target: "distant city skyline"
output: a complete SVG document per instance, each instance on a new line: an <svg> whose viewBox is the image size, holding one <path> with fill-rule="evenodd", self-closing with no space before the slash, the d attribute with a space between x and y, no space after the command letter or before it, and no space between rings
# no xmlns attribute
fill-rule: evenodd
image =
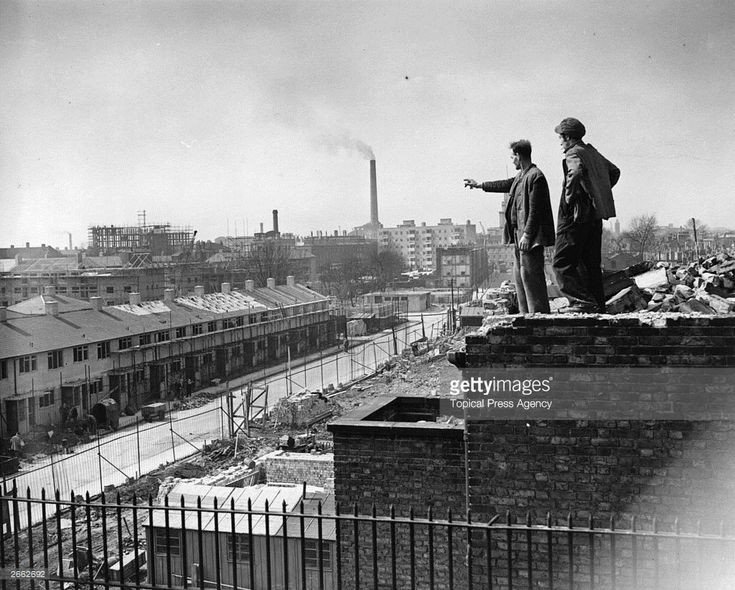
<svg viewBox="0 0 735 590"><path fill-rule="evenodd" d="M67 244L69 231L77 245L86 239L88 225L135 223L137 210L147 209L149 218L197 228L200 239L215 239L237 220L239 235L269 225L271 209L280 210L282 230L307 236L311 230L351 229L370 221L369 156L376 158L380 222L390 227L413 217L433 223L444 217L496 227L501 197L463 189L462 178L497 179L512 176L507 143L524 136L534 144L533 159L547 176L555 202L561 185L561 150L553 128L563 117L574 116L586 123L587 139L623 171L614 195L621 225L642 214L654 213L665 223L683 224L693 216L712 226L735 226L735 200L729 195L735 183L733 117L735 42L731 29L735 5L712 0L641 3L589 1L581 11L577 2L510 1L342 2L259 1L116 2L4 0L0 5L0 83L4 89L0 112L0 243Z"/></svg>
<svg viewBox="0 0 735 590"><path fill-rule="evenodd" d="M345 232L350 233L354 228L319 228L302 232L296 232L281 226L280 230L282 234L293 235L300 238L306 238L317 235L320 230L325 237L332 236L336 230L341 235ZM56 243L42 240L37 242L24 239L19 241L0 244L0 248L8 248L12 245L17 248L24 248L27 242L30 247L40 247L42 244L60 250L68 249L68 236L65 242ZM251 237L256 233L260 231L258 222L258 228L251 228L249 233L224 232L209 236L203 236L198 232L195 241L213 241L219 238ZM412 219L419 225L424 221L428 225L437 225L439 220L425 220L415 216L404 219L393 225L383 224L386 229L395 228L403 222ZM702 219L701 221L709 232L735 232L735 224L731 227L713 225ZM658 227L669 227L686 229L686 219L684 223L677 223L658 220ZM86 240L79 241L72 239L73 250L88 247ZM610 219L603 224L605 228L613 231L616 219ZM133 223L114 223L108 222L97 225L133 226L137 224ZM483 233L478 221L470 219L471 223L477 226L477 234ZM482 223L486 230L493 229L499 229L499 225L493 225ZM165 219L150 220L149 224L168 223ZM456 224L464 224L469 220L460 220L452 218L452 222ZM629 227L620 223L620 229L621 233L625 232ZM267 223L263 222L265 232L272 229ZM188 226L195 229L191 223L183 223L182 226Z"/></svg>

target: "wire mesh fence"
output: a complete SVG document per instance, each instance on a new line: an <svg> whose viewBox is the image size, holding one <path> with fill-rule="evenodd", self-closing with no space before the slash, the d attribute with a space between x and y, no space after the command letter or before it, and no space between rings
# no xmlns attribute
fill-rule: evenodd
<svg viewBox="0 0 735 590"><path fill-rule="evenodd" d="M230 424L231 420L245 420L244 416L234 416L223 398L228 393L240 398L244 389L254 382L268 389L268 404L271 408L278 400L295 392L306 390L337 391L345 384L353 383L376 373L393 357L407 349L419 339L434 340L445 328L442 314L406 324L375 337L355 341L345 350L330 354L317 354L283 366L247 376L236 381L221 383L217 391L220 395L203 406L187 409L185 404L179 409L169 402L169 409L163 421L147 422L138 417L126 428L99 436L90 442L57 452L30 464L11 478L19 489L30 489L36 497L42 490L74 490L75 494L93 496L156 470L162 465L187 458L198 452L210 441L227 437L230 432L245 432L241 424ZM42 516L37 506L31 517L34 524ZM25 522L28 516L21 514L20 521Z"/></svg>

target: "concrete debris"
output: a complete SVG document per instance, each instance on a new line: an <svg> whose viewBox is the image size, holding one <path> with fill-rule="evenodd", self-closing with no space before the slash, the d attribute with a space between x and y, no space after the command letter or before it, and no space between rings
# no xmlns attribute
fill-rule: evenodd
<svg viewBox="0 0 735 590"><path fill-rule="evenodd" d="M607 313L614 314L633 312L646 309L648 304L639 288L634 284L625 288L608 300L606 304L606 309Z"/></svg>
<svg viewBox="0 0 735 590"><path fill-rule="evenodd" d="M668 274L666 268L661 267L653 269L636 276L632 279L637 287L640 289L649 289L666 288L670 285Z"/></svg>
<svg viewBox="0 0 735 590"><path fill-rule="evenodd" d="M331 416L335 410L335 404L321 393L305 391L279 400L271 414L271 418L278 424L284 425L290 428L297 428L308 427Z"/></svg>
<svg viewBox="0 0 735 590"><path fill-rule="evenodd" d="M514 285L509 281L505 281L497 288L490 288L485 291L482 298L482 306L488 315L505 315L517 312L518 307L517 298Z"/></svg>
<svg viewBox="0 0 735 590"><path fill-rule="evenodd" d="M615 314L639 311L692 313L725 315L735 313L735 258L728 253L722 253L685 266L673 267L666 263L641 263L618 272L607 275L604 280L607 313Z"/></svg>

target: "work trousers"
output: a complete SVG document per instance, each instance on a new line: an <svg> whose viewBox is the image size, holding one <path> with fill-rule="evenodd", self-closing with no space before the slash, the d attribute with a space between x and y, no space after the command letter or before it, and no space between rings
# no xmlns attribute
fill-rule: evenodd
<svg viewBox="0 0 735 590"><path fill-rule="evenodd" d="M569 299L571 305L581 305L595 311L604 312L605 306L601 267L602 219L579 223L574 223L557 232L553 267L559 287L563 295Z"/></svg>
<svg viewBox="0 0 735 590"><path fill-rule="evenodd" d="M520 313L550 313L544 269L544 246L537 246L528 251L522 251L515 245L514 277Z"/></svg>

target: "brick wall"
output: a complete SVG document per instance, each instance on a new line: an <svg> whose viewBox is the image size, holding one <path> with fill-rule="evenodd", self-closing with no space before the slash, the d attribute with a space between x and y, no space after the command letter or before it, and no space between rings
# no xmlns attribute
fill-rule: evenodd
<svg viewBox="0 0 735 590"><path fill-rule="evenodd" d="M281 451L276 451L261 458L265 466L265 471L267 482L272 483L304 483L329 489L334 489L334 458L332 453L318 454L296 453Z"/></svg>
<svg viewBox="0 0 735 590"><path fill-rule="evenodd" d="M636 316L532 317L512 317L493 327L487 328L466 337L466 367L558 367L562 366L593 367L609 366L622 367L735 367L735 316L682 316L678 314L649 314Z"/></svg>
<svg viewBox="0 0 735 590"><path fill-rule="evenodd" d="M652 384L631 378L595 390L595 395L611 397L618 404L633 405L646 395L646 409L658 409L676 399L675 420L493 420L468 422L470 489L470 505L475 519L480 520L508 511L523 519L529 513L533 523L543 523L549 511L555 520L565 522L570 513L574 522L584 526L592 515L596 526L608 526L612 516L621 528L629 528L635 515L639 529L656 526L661 530L718 531L734 531L732 502L735 492L735 385L732 369L735 365L735 317L690 317L657 315L644 318L518 318L466 338L465 374L511 367L577 367L577 375L615 368L623 376L636 375L636 368L663 367L674 368L669 377ZM652 546L639 547L638 559L641 579L652 580ZM620 584L630 581L632 563L629 549L618 572ZM564 572L564 550L554 555L555 572ZM548 555L534 549L535 564L545 567ZM595 557L599 573L607 556L600 546ZM609 587L610 575L598 578L598 587ZM521 572L527 564L522 555L515 565ZM478 580L488 573L485 567L477 566ZM499 588L507 586L507 576L495 580ZM484 563L486 552L478 551L476 563ZM670 575L676 560L667 556ZM698 567L708 567L706 553ZM582 551L580 564L591 557ZM506 567L502 559L494 564L497 568ZM577 583L590 584L578 575ZM576 409L585 413L584 402ZM556 583L567 582L563 574Z"/></svg>
<svg viewBox="0 0 735 590"><path fill-rule="evenodd" d="M373 509L378 516L388 516L393 505L396 517L409 518L412 508L415 519L425 519L431 506L433 518L446 519L451 509L453 519L465 519L465 473L463 431L461 426L432 422L439 410L438 400L418 398L382 398L329 425L334 439L335 498L344 512L372 515ZM369 523L361 523L356 534L350 526L341 536L342 564L347 587L355 587L355 536L358 541L361 576L371 584L373 567L378 566L378 588L391 588L391 530L388 524L378 524L375 530L377 552L373 551L373 531ZM427 527L418 525L412 527L404 522L395 526L398 588L409 587L411 572L409 561L413 551L417 587L428 587L429 577L428 547L429 542ZM434 556L434 573L435 588L446 587L448 576L448 551L444 549ZM452 554L456 587L466 585L467 572L463 562L465 548L455 541ZM447 547L447 530L432 530L434 547ZM407 401L411 407L407 409L400 401ZM412 534L414 539L413 550L410 542Z"/></svg>

